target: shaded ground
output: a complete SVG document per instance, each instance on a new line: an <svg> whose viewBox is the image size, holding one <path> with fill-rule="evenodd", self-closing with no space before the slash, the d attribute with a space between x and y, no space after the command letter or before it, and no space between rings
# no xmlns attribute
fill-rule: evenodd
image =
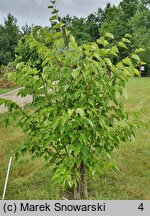
<svg viewBox="0 0 150 216"><path fill-rule="evenodd" d="M0 98L8 99L13 101L17 103L18 105L23 107L24 105L31 102L32 100L32 96L30 96L30 95L23 98L19 96L17 96L18 90L20 89L16 89L14 90L4 94L0 94ZM0 108L0 113L6 112L7 110L6 106L5 108L4 105L1 105Z"/></svg>

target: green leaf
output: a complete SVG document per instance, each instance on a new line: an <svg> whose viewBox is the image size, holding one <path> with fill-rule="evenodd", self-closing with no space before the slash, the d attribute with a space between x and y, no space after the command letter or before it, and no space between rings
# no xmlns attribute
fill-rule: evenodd
<svg viewBox="0 0 150 216"><path fill-rule="evenodd" d="M122 62L118 62L117 65L118 68L122 70L123 68L124 70L124 66Z"/></svg>
<svg viewBox="0 0 150 216"><path fill-rule="evenodd" d="M125 38L124 39L123 37L122 42L127 43L131 43L131 41L129 39Z"/></svg>
<svg viewBox="0 0 150 216"><path fill-rule="evenodd" d="M53 36L54 39L57 39L62 37L63 35L61 31L60 32L56 32Z"/></svg>
<svg viewBox="0 0 150 216"><path fill-rule="evenodd" d="M135 53L145 52L145 49L141 48L137 49L136 48Z"/></svg>
<svg viewBox="0 0 150 216"><path fill-rule="evenodd" d="M78 156L81 150L79 145L80 144L76 145L75 149L74 147L74 153L76 158Z"/></svg>
<svg viewBox="0 0 150 216"><path fill-rule="evenodd" d="M50 21L57 20L57 16L55 15L51 17L50 17L49 21L50 19Z"/></svg>
<svg viewBox="0 0 150 216"><path fill-rule="evenodd" d="M74 50L77 49L77 43L75 41L74 43L72 42L69 43L69 48L70 50Z"/></svg>
<svg viewBox="0 0 150 216"><path fill-rule="evenodd" d="M120 42L119 41L118 46L126 49L127 49L127 46L124 44L126 43Z"/></svg>
<svg viewBox="0 0 150 216"><path fill-rule="evenodd" d="M32 49L39 46L39 42L34 40L34 42L33 40L30 44L30 49Z"/></svg>
<svg viewBox="0 0 150 216"><path fill-rule="evenodd" d="M126 58L122 60L123 63L127 65L132 65L132 62L130 58L126 57Z"/></svg>
<svg viewBox="0 0 150 216"><path fill-rule="evenodd" d="M70 155L74 150L74 146L71 144L67 146L67 150Z"/></svg>
<svg viewBox="0 0 150 216"><path fill-rule="evenodd" d="M83 109L81 108L77 108L76 111L76 113L80 115L82 118L85 114L85 113Z"/></svg>
<svg viewBox="0 0 150 216"><path fill-rule="evenodd" d="M142 62L141 60L140 65L142 66L143 64L143 66L147 64L146 62Z"/></svg>
<svg viewBox="0 0 150 216"><path fill-rule="evenodd" d="M104 37L99 38L101 39L97 39L97 43L103 45L104 47L110 44L109 43L108 41L104 39Z"/></svg>
<svg viewBox="0 0 150 216"><path fill-rule="evenodd" d="M21 62L16 65L16 69L22 69L20 68L24 67L24 64L25 63Z"/></svg>
<svg viewBox="0 0 150 216"><path fill-rule="evenodd" d="M75 37L71 35L70 36L70 41L74 43L75 41Z"/></svg>
<svg viewBox="0 0 150 216"><path fill-rule="evenodd" d="M95 56L93 57L95 57L99 60L101 60L101 58L99 54L97 53L92 54Z"/></svg>
<svg viewBox="0 0 150 216"><path fill-rule="evenodd" d="M83 118L87 124L88 123L93 129L94 126L92 121L86 117L83 117Z"/></svg>
<svg viewBox="0 0 150 216"><path fill-rule="evenodd" d="M114 36L110 33L105 33L105 37L107 37L113 39L114 39Z"/></svg>
<svg viewBox="0 0 150 216"><path fill-rule="evenodd" d="M61 117L61 123L63 127L64 127L64 126L67 121L68 117L69 116L65 115Z"/></svg>
<svg viewBox="0 0 150 216"><path fill-rule="evenodd" d="M134 74L138 76L140 76L140 72L135 68L134 69Z"/></svg>
<svg viewBox="0 0 150 216"><path fill-rule="evenodd" d="M55 121L52 127L54 132L55 128L56 129L59 124L60 119L59 118L58 116L55 120Z"/></svg>
<svg viewBox="0 0 150 216"><path fill-rule="evenodd" d="M62 38L58 39L57 39L53 45L55 49L59 49L63 47L64 45L64 39Z"/></svg>
<svg viewBox="0 0 150 216"><path fill-rule="evenodd" d="M71 117L74 111L74 109L68 109L69 119Z"/></svg>
<svg viewBox="0 0 150 216"><path fill-rule="evenodd" d="M124 71L125 75L129 76L127 77L132 77L133 76L126 68Z"/></svg>
<svg viewBox="0 0 150 216"><path fill-rule="evenodd" d="M50 43L52 40L52 36L50 35L47 37L46 37L45 41L46 43Z"/></svg>
<svg viewBox="0 0 150 216"><path fill-rule="evenodd" d="M106 49L103 48L99 50L100 57L101 56L105 56L107 53Z"/></svg>
<svg viewBox="0 0 150 216"><path fill-rule="evenodd" d="M126 34L125 37L130 38L132 38L132 35L130 34Z"/></svg>
<svg viewBox="0 0 150 216"><path fill-rule="evenodd" d="M51 6L48 6L48 8L53 9L55 7Z"/></svg>
<svg viewBox="0 0 150 216"><path fill-rule="evenodd" d="M54 9L52 12L52 14L56 14L60 11L55 9Z"/></svg>
<svg viewBox="0 0 150 216"><path fill-rule="evenodd" d="M134 54L130 57L133 59L138 60L136 61L141 61L138 55L136 54Z"/></svg>
<svg viewBox="0 0 150 216"><path fill-rule="evenodd" d="M66 25L62 23L57 23L56 26L55 24L53 28L55 29L59 29L63 27L64 26Z"/></svg>
<svg viewBox="0 0 150 216"><path fill-rule="evenodd" d="M106 151L106 155L109 160L111 159L111 157L109 153L107 152Z"/></svg>
<svg viewBox="0 0 150 216"><path fill-rule="evenodd" d="M118 46L114 46L110 49L116 53L119 53L119 51L117 47Z"/></svg>
<svg viewBox="0 0 150 216"><path fill-rule="evenodd" d="M110 50L109 54L110 52L110 56L111 55L118 57L118 56L117 52L116 52L112 50Z"/></svg>
<svg viewBox="0 0 150 216"><path fill-rule="evenodd" d="M104 58L104 60L109 67L112 67L112 63L110 59L108 58Z"/></svg>

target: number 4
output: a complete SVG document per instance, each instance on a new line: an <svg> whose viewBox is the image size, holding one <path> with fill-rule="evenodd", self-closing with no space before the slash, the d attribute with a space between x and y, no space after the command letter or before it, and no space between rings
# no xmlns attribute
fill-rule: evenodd
<svg viewBox="0 0 150 216"><path fill-rule="evenodd" d="M144 209L143 203L141 203L138 208L139 210L143 211Z"/></svg>

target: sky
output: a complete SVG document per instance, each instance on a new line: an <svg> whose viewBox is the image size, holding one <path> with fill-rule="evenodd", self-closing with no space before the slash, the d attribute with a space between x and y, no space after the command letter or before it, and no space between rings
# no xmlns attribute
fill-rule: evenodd
<svg viewBox="0 0 150 216"><path fill-rule="evenodd" d="M50 10L47 9L48 5L50 5L50 0L0 0L0 24L4 24L4 17L6 18L8 14L9 13L10 13L17 18L18 22L19 25L22 26L26 23L30 25L33 24L40 25L44 26L49 25ZM109 2L116 5L121 1L119 0L57 0L57 9L61 11L59 14L62 16L69 14L72 16L83 17L85 17L92 12L95 12L99 7L104 8L107 3Z"/></svg>

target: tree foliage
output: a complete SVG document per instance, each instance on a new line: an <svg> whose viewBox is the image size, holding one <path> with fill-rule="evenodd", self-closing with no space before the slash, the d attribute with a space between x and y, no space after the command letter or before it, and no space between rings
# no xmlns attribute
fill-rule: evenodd
<svg viewBox="0 0 150 216"><path fill-rule="evenodd" d="M122 0L118 6L112 6L109 4L105 9L105 19L101 26L100 30L99 28L100 35L102 35L106 32L108 32L112 33L115 37L115 41L111 42L115 45L123 36L127 34L130 34L134 37L130 38L131 42L127 49L121 51L121 58L126 56L130 54L135 48L139 48L140 47L146 49L144 50L146 51L141 54L140 55L143 61L147 62L145 74L144 72L143 75L148 75L150 66L149 59L148 60L149 52L149 40L150 36L149 29L149 15L150 13L148 5L149 5L149 1L133 0Z"/></svg>
<svg viewBox="0 0 150 216"><path fill-rule="evenodd" d="M68 29L69 30L70 30L72 34L76 39L76 40L79 45L89 42L93 42L97 39L99 38L99 28L100 28L102 23L104 20L104 12L101 8L97 8L99 9L95 12L88 15L87 18L79 18L75 16L73 17L71 17L68 15L62 18L62 19L65 23Z"/></svg>
<svg viewBox="0 0 150 216"><path fill-rule="evenodd" d="M146 51L140 54L141 58L147 63L145 72L141 74L144 76L148 76L149 74L150 63L148 58L149 54L149 27L148 23L150 11L150 0L122 0L117 7L107 2L105 9L98 8L96 12L93 12L86 17L85 18L67 15L61 19L65 22L67 28L75 38L78 45L87 44L85 43L94 42L101 36L108 32L112 33L116 39L110 41L111 46L115 46L126 34L132 34L131 42L128 47L128 49L124 49L120 50L119 60L129 55L135 48L140 47L144 48ZM16 46L18 42L18 37L22 37L27 34L31 34L34 25L30 26L26 24L19 29L16 18L9 14L5 21L4 25L0 25L0 65L6 65L14 60L14 51ZM56 23L55 16L56 18L56 14L52 14L54 15L50 21L51 26L48 26L49 30L51 31ZM58 12L56 8L55 12ZM143 18L143 23L141 22ZM115 61L115 57L113 61Z"/></svg>
<svg viewBox="0 0 150 216"><path fill-rule="evenodd" d="M8 63L13 61L15 56L15 48L17 44L20 37L19 27L17 25L17 20L13 15L9 14L8 15L6 19L5 17L4 24L5 25L0 25L0 65L7 65Z"/></svg>
<svg viewBox="0 0 150 216"><path fill-rule="evenodd" d="M134 44L137 48L143 48L143 52L140 54L141 60L147 63L146 67L146 71L142 73L147 76L150 75L150 61L149 57L150 53L150 13L149 9L145 8L144 8L141 10L136 12L134 16L132 18L130 22L130 24L133 34L132 32Z"/></svg>
<svg viewBox="0 0 150 216"><path fill-rule="evenodd" d="M30 27L27 23L25 25L21 27L22 33L21 31L22 35L23 36L27 34L31 34L33 26L34 26L33 23Z"/></svg>

